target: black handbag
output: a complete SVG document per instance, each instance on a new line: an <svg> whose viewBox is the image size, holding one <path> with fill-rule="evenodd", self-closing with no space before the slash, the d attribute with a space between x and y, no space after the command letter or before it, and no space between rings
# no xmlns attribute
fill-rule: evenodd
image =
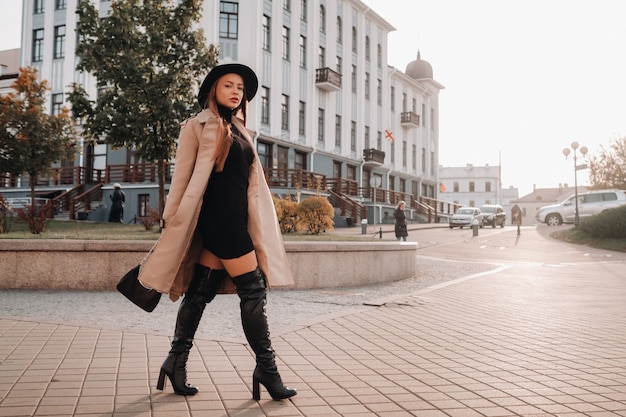
<svg viewBox="0 0 626 417"><path fill-rule="evenodd" d="M148 312L152 312L160 301L161 293L151 288L146 287L138 280L139 270L141 265L137 265L124 275L117 285L117 290L137 306Z"/></svg>

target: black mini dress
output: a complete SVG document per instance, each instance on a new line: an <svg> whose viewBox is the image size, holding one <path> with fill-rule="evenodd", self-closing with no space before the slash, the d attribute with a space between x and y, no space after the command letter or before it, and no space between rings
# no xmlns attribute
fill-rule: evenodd
<svg viewBox="0 0 626 417"><path fill-rule="evenodd" d="M251 166L254 159L254 154L251 144L231 125L233 140L223 170L217 173L215 166L203 197L203 201L198 223L198 229L202 237L203 247L221 259L232 259L240 257L254 250L254 246L248 231L248 204L247 191ZM229 116L229 114L224 115L224 109L220 109L220 113L224 116Z"/></svg>

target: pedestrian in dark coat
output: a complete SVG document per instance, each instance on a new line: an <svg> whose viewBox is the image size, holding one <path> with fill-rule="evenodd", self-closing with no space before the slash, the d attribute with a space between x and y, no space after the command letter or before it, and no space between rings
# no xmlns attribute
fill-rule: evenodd
<svg viewBox="0 0 626 417"><path fill-rule="evenodd" d="M111 210L110 211L108 221L110 222L123 223L124 208L125 202L125 195L121 188L121 185L118 183L114 183L114 192L109 196L112 202Z"/></svg>
<svg viewBox="0 0 626 417"><path fill-rule="evenodd" d="M395 225L395 235L398 240L406 241L408 236L406 215L404 211L406 205L405 201L400 201L396 206L394 211Z"/></svg>

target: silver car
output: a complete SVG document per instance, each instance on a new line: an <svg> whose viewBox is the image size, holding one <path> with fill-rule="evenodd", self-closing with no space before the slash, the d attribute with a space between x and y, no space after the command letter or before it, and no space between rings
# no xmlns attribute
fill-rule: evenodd
<svg viewBox="0 0 626 417"><path fill-rule="evenodd" d="M465 226L471 227L474 223L474 220L476 220L479 227L482 228L484 224L483 220L484 216L480 209L473 207L461 207L452 215L450 219L449 224L450 229L457 227L463 228Z"/></svg>
<svg viewBox="0 0 626 417"><path fill-rule="evenodd" d="M626 193L621 190L614 189L610 190L597 190L578 195L578 202L579 220L602 212L611 208L615 208L620 206L626 204ZM565 223L575 223L575 218L576 204L575 195L558 204L546 206L539 208L535 216L537 221L552 226L556 226Z"/></svg>

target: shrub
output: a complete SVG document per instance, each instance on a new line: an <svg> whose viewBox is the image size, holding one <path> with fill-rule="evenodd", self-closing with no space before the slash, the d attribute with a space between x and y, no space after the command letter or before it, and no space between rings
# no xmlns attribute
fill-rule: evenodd
<svg viewBox="0 0 626 417"><path fill-rule="evenodd" d="M22 208L16 210L18 219L27 222L30 233L37 234L44 232L49 218L50 218L53 211L53 205L51 201L47 202L48 203L27 205Z"/></svg>
<svg viewBox="0 0 626 417"><path fill-rule="evenodd" d="M0 196L0 234L9 233L12 220L12 209L9 203L1 193Z"/></svg>
<svg viewBox="0 0 626 417"><path fill-rule="evenodd" d="M626 238L626 205L623 205L617 208L609 209L597 215L587 218L580 222L579 227L582 231L596 238Z"/></svg>
<svg viewBox="0 0 626 417"><path fill-rule="evenodd" d="M301 231L305 230L313 234L319 235L321 232L333 229L334 223L332 219L334 215L334 211L333 207L326 198L320 196L308 197L299 203L297 211L298 217L296 225L296 229Z"/></svg>
<svg viewBox="0 0 626 417"><path fill-rule="evenodd" d="M159 211L151 208L147 209L149 210L148 216L138 216L137 218L142 225L144 226L145 230L152 230L153 226L159 223L160 217Z"/></svg>
<svg viewBox="0 0 626 417"><path fill-rule="evenodd" d="M283 198L279 198L274 196L273 199L275 209L277 217L279 222L281 233L288 233L294 231L296 226L297 218L297 210L298 206L297 202L293 201L288 197Z"/></svg>

